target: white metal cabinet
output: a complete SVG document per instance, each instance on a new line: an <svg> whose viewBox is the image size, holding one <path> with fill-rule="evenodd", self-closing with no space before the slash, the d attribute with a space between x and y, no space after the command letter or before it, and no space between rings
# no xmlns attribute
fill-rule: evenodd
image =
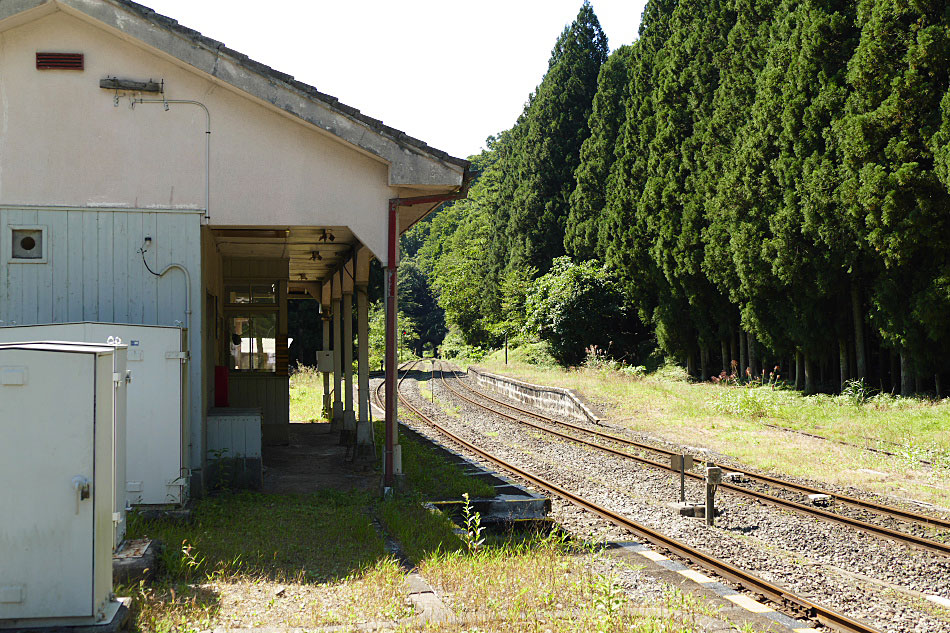
<svg viewBox="0 0 950 633"><path fill-rule="evenodd" d="M0 348L0 481L6 482L0 488L0 553L0 629L53 624L87 624L112 618L118 605L111 597L112 578L114 470L112 457L114 450L113 348L82 345L34 343Z"/></svg>
<svg viewBox="0 0 950 633"><path fill-rule="evenodd" d="M0 343L27 340L63 340L106 343L109 337L119 337L128 348L127 366L131 373L132 382L128 385L126 429L126 474L117 481L125 484L126 498L130 504L181 504L186 500L185 485L187 477L186 449L188 445L187 428L183 422L186 409L184 382L184 331L177 327L81 322L77 323L0 327Z"/></svg>

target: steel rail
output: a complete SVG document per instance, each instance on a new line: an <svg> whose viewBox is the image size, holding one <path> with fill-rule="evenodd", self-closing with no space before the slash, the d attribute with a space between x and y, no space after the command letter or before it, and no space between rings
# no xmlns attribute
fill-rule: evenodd
<svg viewBox="0 0 950 633"><path fill-rule="evenodd" d="M837 514L764 493L723 482L718 486L748 498L769 503L808 516L817 516L827 521L840 523L861 531L946 556L950 556L950 545ZM461 399L501 416L561 438L594 448L620 457L634 460L644 464L675 473L680 472L663 463L631 454L524 420L511 416L468 398L451 387L443 378L444 385ZM702 475L686 470L685 476L698 480L704 480Z"/></svg>
<svg viewBox="0 0 950 633"><path fill-rule="evenodd" d="M501 459L481 449L449 431L431 419L399 393L399 400L426 423L466 449L548 491L620 527L627 529L652 543L694 563L701 567L735 583L756 594L764 596L771 601L791 608L824 625L846 633L881 633L878 629L803 598L781 587L772 584L748 572L675 540L659 532L612 511L597 505L557 485Z"/></svg>
<svg viewBox="0 0 950 633"><path fill-rule="evenodd" d="M729 465L728 469L764 483L792 491L808 494L825 494L845 504L930 527L937 527L950 530L950 520L920 514L905 510L868 501L758 473ZM503 401L474 389L459 378L453 370L453 375L460 384L476 395L506 407L545 421L553 423L622 444L671 456L680 453L647 444L551 418ZM669 466L659 462L631 456L635 459L640 459L666 470L675 471ZM950 554L950 547L940 543L946 548L941 553ZM510 419L516 419L499 412L496 412ZM724 483L724 487L736 488ZM479 406L486 406L480 403L473 403ZM928 543L938 543L933 540Z"/></svg>

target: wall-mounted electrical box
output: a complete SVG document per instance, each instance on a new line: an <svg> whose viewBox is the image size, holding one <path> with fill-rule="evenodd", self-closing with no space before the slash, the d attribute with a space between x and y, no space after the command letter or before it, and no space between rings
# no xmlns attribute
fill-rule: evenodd
<svg viewBox="0 0 950 633"><path fill-rule="evenodd" d="M133 505L147 504L180 504L187 500L185 486L187 478L184 448L188 445L184 423L184 388L186 355L184 351L184 331L179 327L133 325L83 322L62 324L0 327L0 343L27 340L55 340L78 341L99 344L118 339L127 347L127 366L131 381L127 385L127 412L125 428L126 458L125 474L117 479L127 502Z"/></svg>
<svg viewBox="0 0 950 633"><path fill-rule="evenodd" d="M334 369L334 362L332 350L321 350L317 352L317 366L319 372L332 373Z"/></svg>
<svg viewBox="0 0 950 633"><path fill-rule="evenodd" d="M116 347L51 343L27 343L0 346L0 452L0 507L0 534L3 538L3 552L0 567L0 629L88 625L112 621L119 607L112 595L112 558L114 534L114 472L116 400L114 376Z"/></svg>

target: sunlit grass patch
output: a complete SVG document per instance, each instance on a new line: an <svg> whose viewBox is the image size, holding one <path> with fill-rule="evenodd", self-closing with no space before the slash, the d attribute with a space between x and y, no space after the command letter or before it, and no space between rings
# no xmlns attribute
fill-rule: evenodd
<svg viewBox="0 0 950 633"><path fill-rule="evenodd" d="M326 492L309 495L267 495L252 493L227 494L196 501L191 522L147 520L131 512L127 538L159 538L165 545L158 576L153 584L117 588L117 594L133 597L134 626L141 631L172 631L208 629L221 624L255 626L298 621L301 626L399 616L405 612L405 593L401 587L402 572L388 554L373 524L371 507L375 500L367 494Z"/></svg>
<svg viewBox="0 0 950 633"><path fill-rule="evenodd" d="M880 492L950 507L950 400L934 401L849 390L844 395L805 395L785 388L734 386L687 382L682 369L668 366L643 377L631 377L616 371L552 368L499 362L494 355L478 364L488 371L511 376L531 383L577 389L603 409L609 421L687 446L703 446L731 456L753 467L844 485L854 485ZM767 425L796 429L855 445L851 447L782 431ZM862 447L872 447L895 453L894 457L867 451ZM932 462L933 467L920 463L921 459Z"/></svg>
<svg viewBox="0 0 950 633"><path fill-rule="evenodd" d="M477 478L465 475L460 467L445 460L444 456L431 447L404 433L399 439L402 450L402 460L403 470L412 489L427 500L460 499L465 492L474 498L488 498L497 495L494 487ZM385 440L385 430L382 422L376 422L375 427L377 445L382 446ZM416 417L410 411L401 410L400 417Z"/></svg>
<svg viewBox="0 0 950 633"><path fill-rule="evenodd" d="M314 367L298 365L290 375L289 384L290 420L299 421L320 421L325 419L323 408L323 375Z"/></svg>

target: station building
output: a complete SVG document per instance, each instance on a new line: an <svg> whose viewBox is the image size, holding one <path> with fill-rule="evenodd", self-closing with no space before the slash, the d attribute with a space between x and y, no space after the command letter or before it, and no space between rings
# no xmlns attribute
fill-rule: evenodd
<svg viewBox="0 0 950 633"><path fill-rule="evenodd" d="M366 286L373 257L385 268L387 284L387 441L384 479L389 485L399 468L395 421L396 272L399 234L443 202L465 195L469 164L410 137L313 88L131 1L123 0L1 0L0 5L0 327L94 322L180 328L183 348L167 359L182 364L182 486L199 495L209 458L209 417L227 415L227 409L259 411L263 445L288 442L288 298L307 295L321 302L324 341L333 340L332 367L334 423L353 439L369 442ZM351 374L351 322L357 313L357 376Z"/></svg>

